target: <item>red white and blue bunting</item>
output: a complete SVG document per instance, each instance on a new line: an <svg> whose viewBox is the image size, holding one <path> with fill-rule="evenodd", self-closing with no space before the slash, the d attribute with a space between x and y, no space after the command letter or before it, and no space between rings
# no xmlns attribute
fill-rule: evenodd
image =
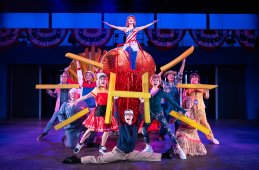
<svg viewBox="0 0 259 170"><path fill-rule="evenodd" d="M255 48L255 44L256 40L255 30L233 30L234 37L237 39L241 46L251 48Z"/></svg>
<svg viewBox="0 0 259 170"><path fill-rule="evenodd" d="M186 30L180 29L146 29L145 32L148 38L152 43L154 45L159 49L166 50L170 49L176 46L178 46L179 43L183 38L186 32Z"/></svg>
<svg viewBox="0 0 259 170"><path fill-rule="evenodd" d="M79 28L81 29L73 29L71 30L77 43L81 45L82 46L94 46L98 47L103 46L109 41L113 33L113 29L85 29Z"/></svg>
<svg viewBox="0 0 259 170"><path fill-rule="evenodd" d="M49 47L53 47L57 46L64 41L65 38L68 32L68 29L62 29L59 28L55 29L27 29L28 38L32 44L36 46L45 48Z"/></svg>
<svg viewBox="0 0 259 170"><path fill-rule="evenodd" d="M229 31L227 30L223 30L221 29L217 30L211 29L207 30L201 29L190 29L189 32L192 38L197 45L201 47L208 48L214 48L222 46L225 41L225 40L228 35Z"/></svg>
<svg viewBox="0 0 259 170"><path fill-rule="evenodd" d="M14 45L16 43L17 43L19 37L21 32L21 29L16 28L15 30L15 28L7 29L2 28L1 30L0 28L0 47L6 47Z"/></svg>
<svg viewBox="0 0 259 170"><path fill-rule="evenodd" d="M0 29L0 48L10 47L19 43L16 42L22 42L28 40L30 41L32 45L44 48L56 47L62 43L66 37L68 33L69 29L62 28L48 29L30 28L26 29L12 28L8 28L4 29ZM204 29L192 29L188 30L193 40L198 46L209 49L213 49L221 46L225 43L227 38L230 36L238 41L242 47L255 48L256 39L256 35L255 30L238 30L212 29L208 30ZM167 50L177 46L182 40L186 34L186 30L182 29L146 29L145 32L150 42L159 49L163 50ZM83 29L70 29L71 33L70 35L73 35L74 41L80 45L85 47L90 46L94 46L98 47L105 46L111 38L113 34L113 29Z"/></svg>

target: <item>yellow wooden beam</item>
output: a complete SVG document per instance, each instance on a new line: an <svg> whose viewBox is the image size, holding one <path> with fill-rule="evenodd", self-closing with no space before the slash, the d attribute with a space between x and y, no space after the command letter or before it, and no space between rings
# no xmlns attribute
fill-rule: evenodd
<svg viewBox="0 0 259 170"><path fill-rule="evenodd" d="M72 53L66 53L66 55L65 56L72 59L82 61L82 62L90 64L100 68L103 68L103 64L92 60L88 59Z"/></svg>
<svg viewBox="0 0 259 170"><path fill-rule="evenodd" d="M82 110L69 118L58 124L54 126L55 130L58 130L74 121L80 118L85 115L90 111L88 110L90 109L86 108Z"/></svg>
<svg viewBox="0 0 259 170"><path fill-rule="evenodd" d="M138 92L130 91L112 91L109 93L113 96L123 97L130 98L150 98L151 96L151 94L149 93Z"/></svg>
<svg viewBox="0 0 259 170"><path fill-rule="evenodd" d="M112 97L113 97L111 94L111 92L115 91L116 78L116 74L115 74L111 72L110 73L109 87L108 98L107 104L106 108L105 121L106 124L110 124L111 123L112 111L113 102L111 101L113 101Z"/></svg>
<svg viewBox="0 0 259 170"><path fill-rule="evenodd" d="M184 115L174 111L172 111L171 110L170 115L176 118L197 129L204 133L204 134L209 135L210 131L209 129L205 127L200 124L189 118Z"/></svg>
<svg viewBox="0 0 259 170"><path fill-rule="evenodd" d="M167 64L161 67L160 68L161 71L163 72L171 68L180 62L191 54L194 50L194 46L192 46L188 49L178 57L173 60Z"/></svg>
<svg viewBox="0 0 259 170"><path fill-rule="evenodd" d="M150 115L150 99L149 99L151 96L148 98L144 98L144 119L145 123L149 123L151 122ZM149 85L148 76L148 72L147 72L143 74L142 77L142 92L145 93L149 93L150 95L149 90Z"/></svg>
<svg viewBox="0 0 259 170"><path fill-rule="evenodd" d="M55 88L63 89L78 88L79 88L79 84L38 84L34 87L37 89L57 89Z"/></svg>
<svg viewBox="0 0 259 170"><path fill-rule="evenodd" d="M210 90L215 88L219 86L218 85L204 84L177 84L177 88L181 88L192 89L201 89Z"/></svg>

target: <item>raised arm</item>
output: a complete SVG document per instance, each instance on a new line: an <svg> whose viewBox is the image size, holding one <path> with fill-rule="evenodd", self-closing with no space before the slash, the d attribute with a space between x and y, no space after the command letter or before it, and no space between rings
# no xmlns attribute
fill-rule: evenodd
<svg viewBox="0 0 259 170"><path fill-rule="evenodd" d="M103 21L103 23L115 29L120 30L124 32L126 31L126 27L122 27L113 25L108 23L108 22Z"/></svg>
<svg viewBox="0 0 259 170"><path fill-rule="evenodd" d="M137 27L135 29L136 31L140 31L147 28L148 27L156 23L157 21L158 23L158 20L154 20L153 22L143 26Z"/></svg>
<svg viewBox="0 0 259 170"><path fill-rule="evenodd" d="M185 58L182 62L182 64L179 70L178 74L183 74L183 73L185 66L186 59Z"/></svg>
<svg viewBox="0 0 259 170"><path fill-rule="evenodd" d="M79 61L76 61L77 69L77 71L78 83L81 88L83 85L83 75L80 65Z"/></svg>

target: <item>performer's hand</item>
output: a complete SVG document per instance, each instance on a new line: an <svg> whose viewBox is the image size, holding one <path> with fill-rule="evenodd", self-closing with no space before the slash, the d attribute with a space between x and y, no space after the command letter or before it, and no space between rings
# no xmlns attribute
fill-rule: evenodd
<svg viewBox="0 0 259 170"><path fill-rule="evenodd" d="M110 23L103 21L102 20L103 23L108 25Z"/></svg>
<svg viewBox="0 0 259 170"><path fill-rule="evenodd" d="M46 94L47 92L50 96L52 93L52 91L50 89L46 89Z"/></svg>
<svg viewBox="0 0 259 170"><path fill-rule="evenodd" d="M94 71L95 73L99 73L100 71L101 70L97 67L93 66Z"/></svg>
<svg viewBox="0 0 259 170"><path fill-rule="evenodd" d="M143 103L144 103L144 98L139 98L140 102Z"/></svg>
<svg viewBox="0 0 259 170"><path fill-rule="evenodd" d="M114 98L115 100L119 98L118 96L114 96Z"/></svg>
<svg viewBox="0 0 259 170"><path fill-rule="evenodd" d="M157 23L158 21L159 20L154 20L153 23Z"/></svg>

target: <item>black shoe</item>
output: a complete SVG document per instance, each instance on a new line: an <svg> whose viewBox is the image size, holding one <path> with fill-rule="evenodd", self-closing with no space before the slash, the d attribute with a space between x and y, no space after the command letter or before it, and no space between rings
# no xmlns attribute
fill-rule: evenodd
<svg viewBox="0 0 259 170"><path fill-rule="evenodd" d="M72 164L81 163L81 159L76 157L74 154L73 156L69 157L68 157L62 161L62 163L67 164Z"/></svg>
<svg viewBox="0 0 259 170"><path fill-rule="evenodd" d="M64 143L66 139L66 136L63 136L62 139L62 143Z"/></svg>
<svg viewBox="0 0 259 170"><path fill-rule="evenodd" d="M164 153L162 153L162 158L171 159L172 159L173 155L173 148L171 145L170 149L169 149Z"/></svg>
<svg viewBox="0 0 259 170"><path fill-rule="evenodd" d="M45 133L40 134L37 138L37 141L41 141L46 135L47 137L47 133L43 132Z"/></svg>

